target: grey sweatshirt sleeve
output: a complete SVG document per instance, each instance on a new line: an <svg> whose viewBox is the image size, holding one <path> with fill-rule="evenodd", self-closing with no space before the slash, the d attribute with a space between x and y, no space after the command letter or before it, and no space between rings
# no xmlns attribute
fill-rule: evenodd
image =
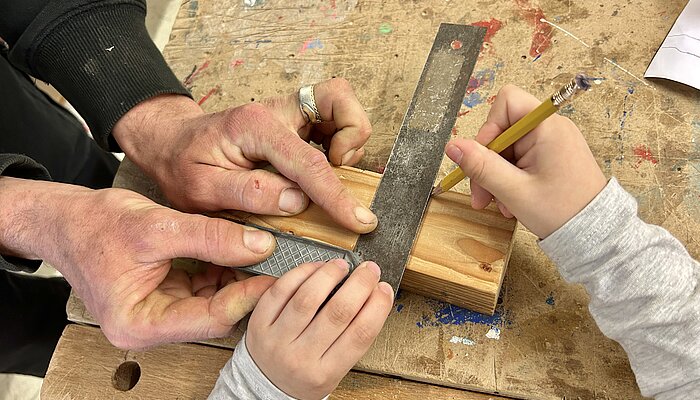
<svg viewBox="0 0 700 400"><path fill-rule="evenodd" d="M599 195L581 212L557 231L540 242L541 249L557 264L562 275L569 282L583 284L591 297L589 310L603 333L621 344L628 356L642 394L660 399L700 399L700 289L698 285L700 264L692 259L681 243L665 230L657 226L644 223L637 215L637 203L613 178Z"/></svg>
<svg viewBox="0 0 700 400"><path fill-rule="evenodd" d="M245 344L245 334L236 347L233 355L221 370L220 375L213 390L209 396L209 400L228 400L232 399L239 400L257 399L264 400L295 400L294 398L287 395L279 389L271 382L267 378L258 367L250 355ZM323 400L329 399L327 395Z"/></svg>
<svg viewBox="0 0 700 400"><path fill-rule="evenodd" d="M209 400L254 399L269 400L296 400L279 389L271 382L267 378L258 367L250 355L245 344L246 338L245 334L236 347L233 355L221 370L219 377L213 390L209 396Z"/></svg>

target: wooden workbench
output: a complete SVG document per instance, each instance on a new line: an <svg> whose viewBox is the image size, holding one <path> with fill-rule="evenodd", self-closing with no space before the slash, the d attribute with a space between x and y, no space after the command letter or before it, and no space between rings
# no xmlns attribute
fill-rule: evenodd
<svg viewBox="0 0 700 400"><path fill-rule="evenodd" d="M650 0L630 2L512 1L461 2L454 0L405 1L399 0L258 1L226 0L215 2L191 0L182 6L165 55L176 74L190 86L195 98L209 112L292 91L303 85L340 75L351 81L375 128L361 168L382 171L439 22L473 23L488 27L486 43L467 92L454 134L471 138L485 118L494 95L505 83L514 83L543 98L579 71L605 78L604 83L562 111L581 127L601 167L638 198L642 218L671 230L697 259L700 254L700 97L697 91L675 83L638 79L686 2L669 0L661 6ZM588 313L586 292L580 287L566 284L537 246L535 236L521 228L516 236L497 314L493 318L403 292L377 342L356 369L443 385L526 398L636 399L641 397L621 346L603 336ZM138 174L121 173L120 184L156 195ZM61 396L68 389L48 379L44 392ZM417 398L438 398L419 385L410 392ZM541 21L542 17L574 34L580 41ZM219 346L231 346L235 340L217 342ZM214 376L198 383L211 386ZM445 160L443 174L453 167ZM468 191L467 184L460 184L456 190ZM377 397L389 396L378 389ZM68 372L59 368L48 373Z"/></svg>

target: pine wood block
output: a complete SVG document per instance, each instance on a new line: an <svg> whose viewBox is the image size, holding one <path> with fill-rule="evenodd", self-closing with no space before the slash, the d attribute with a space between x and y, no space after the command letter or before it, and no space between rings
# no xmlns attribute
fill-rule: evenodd
<svg viewBox="0 0 700 400"><path fill-rule="evenodd" d="M495 206L491 205L484 210L475 210L470 207L470 197L464 194L449 192L430 200L401 284L401 288L476 311L493 315L511 251L517 222L503 217ZM350 249L354 248L358 235L339 226L317 205L311 204L305 212L293 217L265 216L239 212L217 213L220 217L257 224ZM346 167L334 169L343 184L361 201L368 207L381 177L377 173Z"/></svg>
<svg viewBox="0 0 700 400"><path fill-rule="evenodd" d="M41 389L41 398L46 400L59 399L130 399L134 398L149 399L206 399L214 386L220 370L232 355L231 350L186 343L164 345L143 351L127 351L116 348L110 344L98 328L78 325L68 325L64 331L53 356ZM470 400L505 399L500 397L442 387L352 371L343 380L331 396L332 399L373 399L396 398L414 400L430 399L443 400Z"/></svg>

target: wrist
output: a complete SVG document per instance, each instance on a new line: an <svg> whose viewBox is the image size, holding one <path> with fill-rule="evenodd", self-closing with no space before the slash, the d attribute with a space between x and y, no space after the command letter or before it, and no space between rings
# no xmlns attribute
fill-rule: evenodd
<svg viewBox="0 0 700 400"><path fill-rule="evenodd" d="M167 147L173 143L178 131L186 120L205 114L202 109L191 98L180 95L166 94L153 97L141 102L131 109L118 120L113 129L112 134L125 154L140 167L149 173L149 166L159 165L161 160L173 154Z"/></svg>
<svg viewBox="0 0 700 400"><path fill-rule="evenodd" d="M56 252L55 246L49 238L56 233L56 228L62 223L61 218L65 213L66 208L73 206L75 194L92 192L91 189L70 185L51 182L29 180L2 176L0 180L0 196L3 200L3 206L0 210L0 250L2 254L31 260L42 259L50 260Z"/></svg>

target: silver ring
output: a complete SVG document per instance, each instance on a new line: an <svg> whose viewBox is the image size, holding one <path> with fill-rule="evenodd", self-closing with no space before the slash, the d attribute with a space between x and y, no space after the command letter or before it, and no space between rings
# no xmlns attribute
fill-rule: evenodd
<svg viewBox="0 0 700 400"><path fill-rule="evenodd" d="M320 114L317 107L314 95L314 85L307 85L309 86L304 86L299 89L299 95L300 109L305 118L306 121L315 124L321 123L322 121Z"/></svg>

